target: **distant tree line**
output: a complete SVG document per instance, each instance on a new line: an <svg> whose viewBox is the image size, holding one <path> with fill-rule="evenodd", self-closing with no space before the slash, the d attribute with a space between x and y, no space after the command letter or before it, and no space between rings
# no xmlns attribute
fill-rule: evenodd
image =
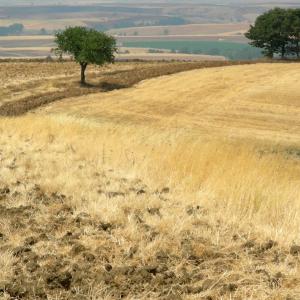
<svg viewBox="0 0 300 300"><path fill-rule="evenodd" d="M24 28L23 24L16 23L9 26L4 26L0 27L0 36L17 35L21 34L23 32Z"/></svg>
<svg viewBox="0 0 300 300"><path fill-rule="evenodd" d="M251 40L250 44L256 47L263 49L263 54L268 57L271 58L278 56L282 58L291 57L295 57L300 58L300 9L289 9L275 8L263 14L257 18L255 23L244 36Z"/></svg>

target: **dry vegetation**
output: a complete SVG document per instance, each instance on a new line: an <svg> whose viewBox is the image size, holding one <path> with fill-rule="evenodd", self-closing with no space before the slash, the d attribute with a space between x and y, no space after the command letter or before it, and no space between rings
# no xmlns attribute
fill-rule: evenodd
<svg viewBox="0 0 300 300"><path fill-rule="evenodd" d="M300 299L299 260L300 256L299 215L300 208L299 157L299 97L297 64L258 64L254 65L197 70L149 80L127 89L66 99L23 116L10 118L1 117L0 124L1 175L0 180L0 264L1 268L0 285L4 299L121 299ZM14 87L14 79L10 79L10 88ZM128 77L128 64L123 66ZM45 82L54 80L45 76Z"/></svg>
<svg viewBox="0 0 300 300"><path fill-rule="evenodd" d="M191 134L230 136L268 140L274 142L299 143L300 119L299 121L300 107L298 101L300 93L296 83L300 80L299 71L299 64L254 64L247 66L232 66L184 72L171 77L167 76L142 82L132 89L121 90L106 94L95 94L88 97L66 99L47 108L48 111L103 121L111 121L122 123L126 120L131 123L159 127L190 130Z"/></svg>
<svg viewBox="0 0 300 300"><path fill-rule="evenodd" d="M127 88L145 79L161 76L198 68L206 68L218 66L224 66L232 64L239 64L239 62L217 61L185 62L137 62L119 63L104 67L89 67L88 72L89 84L81 87L78 83L78 74L79 66L73 62L45 62L41 63L41 60L15 60L3 60L0 64L0 83L3 88L0 92L0 115L19 115L29 110L51 102L70 97L99 92L105 92L117 89Z"/></svg>

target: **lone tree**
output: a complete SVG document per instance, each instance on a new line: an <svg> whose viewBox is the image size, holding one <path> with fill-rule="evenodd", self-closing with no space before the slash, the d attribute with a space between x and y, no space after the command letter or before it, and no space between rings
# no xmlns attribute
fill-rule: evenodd
<svg viewBox="0 0 300 300"><path fill-rule="evenodd" d="M114 63L114 55L117 50L116 44L116 40L112 37L102 32L97 31L93 29L89 29L84 27L70 27L62 31L55 34L55 42L58 48L54 49L57 55L62 56L62 54L66 54L70 55L74 58L76 62L80 64L81 68L81 84L85 84L85 72L88 65L91 64L102 65L106 63Z"/></svg>

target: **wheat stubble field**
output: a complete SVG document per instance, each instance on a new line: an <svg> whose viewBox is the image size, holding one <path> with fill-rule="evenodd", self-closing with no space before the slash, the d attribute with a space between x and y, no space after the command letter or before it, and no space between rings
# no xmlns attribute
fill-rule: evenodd
<svg viewBox="0 0 300 300"><path fill-rule="evenodd" d="M39 66L34 62L23 63L27 75L19 76L18 65L10 62L0 65L7 74L0 79L5 88L1 90L0 149L0 268L0 294L3 299L269 299L300 299L300 238L299 234L300 190L300 151L299 64L257 64L215 67L193 70L191 66L178 68L167 64L121 64L97 70L92 69L88 76L92 92L77 87L76 67L72 64ZM49 100L49 95L61 81L61 94ZM36 105L26 106L24 102L33 100Z"/></svg>

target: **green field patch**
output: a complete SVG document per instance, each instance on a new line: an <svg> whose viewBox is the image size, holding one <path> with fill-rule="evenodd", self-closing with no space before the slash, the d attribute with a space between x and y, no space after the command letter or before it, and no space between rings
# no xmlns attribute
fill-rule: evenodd
<svg viewBox="0 0 300 300"><path fill-rule="evenodd" d="M137 47L146 48L165 49L170 50L175 53L180 53L201 54L210 55L223 56L231 60L252 60L257 59L263 57L260 49L251 46L247 44L231 42L219 41L201 41L183 40L161 41L157 41L141 40L139 41L129 41L123 42L123 46L128 47Z"/></svg>

